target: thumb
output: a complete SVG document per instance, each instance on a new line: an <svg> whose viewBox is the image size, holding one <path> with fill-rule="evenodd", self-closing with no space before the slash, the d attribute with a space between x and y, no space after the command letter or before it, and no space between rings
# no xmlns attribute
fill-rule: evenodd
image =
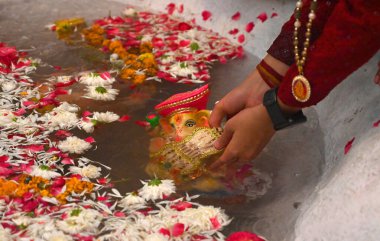
<svg viewBox="0 0 380 241"><path fill-rule="evenodd" d="M233 132L230 127L229 129L227 125L223 132L221 136L215 141L214 146L216 149L220 150L226 147L230 141L233 135Z"/></svg>

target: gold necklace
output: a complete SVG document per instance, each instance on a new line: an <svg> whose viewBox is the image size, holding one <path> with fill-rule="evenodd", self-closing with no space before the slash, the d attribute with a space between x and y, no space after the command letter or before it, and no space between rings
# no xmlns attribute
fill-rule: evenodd
<svg viewBox="0 0 380 241"><path fill-rule="evenodd" d="M306 27L305 40L303 45L303 49L300 55L298 45L299 44L298 35L298 31L301 26L301 22L300 21L302 5L303 5L302 0L297 0L296 7L294 15L295 16L294 29L294 39L293 37L294 45L294 51L295 61L298 69L299 75L295 76L292 82L292 93L296 100L300 102L304 102L308 101L311 95L311 87L309 82L304 75L303 70L306 60L308 48L310 44L311 29L313 21L316 17L315 12L317 8L317 0L312 0L310 7L310 12L308 16L308 21Z"/></svg>

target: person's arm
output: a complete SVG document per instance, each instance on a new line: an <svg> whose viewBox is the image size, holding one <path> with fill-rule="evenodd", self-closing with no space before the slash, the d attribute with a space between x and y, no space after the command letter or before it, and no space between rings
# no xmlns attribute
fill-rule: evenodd
<svg viewBox="0 0 380 241"><path fill-rule="evenodd" d="M297 66L293 64L284 77L278 92L278 96L285 105L302 108L317 104L321 100L328 95L331 90L348 76L369 60L380 49L380 2L377 0L352 0L350 1L339 1L336 5L334 10L327 22L322 35L316 41L311 47L309 51L304 69L304 74L311 84L311 98L306 102L302 103L297 101L293 96L291 91L292 80L298 73Z"/></svg>

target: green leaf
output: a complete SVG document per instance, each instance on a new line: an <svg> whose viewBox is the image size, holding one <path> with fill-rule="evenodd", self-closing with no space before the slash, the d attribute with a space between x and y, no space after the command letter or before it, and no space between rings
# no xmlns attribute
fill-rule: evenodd
<svg viewBox="0 0 380 241"><path fill-rule="evenodd" d="M190 47L192 51L196 51L199 50L200 47L199 47L198 43L194 42L192 43L191 43Z"/></svg>

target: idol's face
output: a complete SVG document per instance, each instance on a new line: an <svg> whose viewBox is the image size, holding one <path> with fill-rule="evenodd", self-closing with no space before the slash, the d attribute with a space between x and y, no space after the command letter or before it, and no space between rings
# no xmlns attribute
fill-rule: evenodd
<svg viewBox="0 0 380 241"><path fill-rule="evenodd" d="M187 136L188 136L192 133L194 129L202 124L199 118L199 117L196 116L196 112L190 112L186 113L182 113L174 114L169 120L169 122L174 131L175 137L175 141L180 141Z"/></svg>

